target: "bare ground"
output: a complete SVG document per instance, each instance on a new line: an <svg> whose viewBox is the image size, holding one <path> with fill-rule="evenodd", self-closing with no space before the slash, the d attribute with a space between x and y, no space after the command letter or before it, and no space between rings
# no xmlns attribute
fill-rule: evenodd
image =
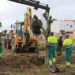
<svg viewBox="0 0 75 75"><path fill-rule="evenodd" d="M44 56L38 57L38 54L33 53L31 54L15 54L10 50L4 50L3 52L3 56L4 57L0 58L0 75L65 75L63 74L68 75L75 75L75 73L73 72L68 72L56 73L52 73L48 70L48 66L44 64L44 60L45 60ZM63 58L63 56L60 56L57 60L59 61L57 63L61 64L65 64L65 62ZM65 67L63 66L62 66L60 67Z"/></svg>

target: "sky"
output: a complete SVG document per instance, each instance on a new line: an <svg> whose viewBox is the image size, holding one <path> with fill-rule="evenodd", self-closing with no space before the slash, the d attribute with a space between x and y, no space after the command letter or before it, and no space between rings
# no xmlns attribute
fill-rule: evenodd
<svg viewBox="0 0 75 75"><path fill-rule="evenodd" d="M10 25L15 23L17 21L15 20L22 21L24 20L24 16L27 6L28 5L24 5L22 4L16 3L6 0L0 0L0 21L1 21L3 26L2 27L0 30L10 29ZM53 18L57 19L61 20L59 19L65 20L63 19L70 20L75 20L75 0L39 0L41 3L48 4L50 8L50 11L49 16L50 14ZM32 11L32 15L34 15L35 14L39 16L39 19L41 17L44 12L44 10L42 9L36 10L32 7L31 6Z"/></svg>

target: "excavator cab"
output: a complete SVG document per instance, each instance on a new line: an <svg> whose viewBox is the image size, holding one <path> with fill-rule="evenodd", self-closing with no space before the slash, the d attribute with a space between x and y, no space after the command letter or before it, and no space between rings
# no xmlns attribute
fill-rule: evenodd
<svg viewBox="0 0 75 75"><path fill-rule="evenodd" d="M15 52L20 52L22 49L22 28L23 22L16 22L15 25L15 34L12 36L14 37L13 44L12 44Z"/></svg>
<svg viewBox="0 0 75 75"><path fill-rule="evenodd" d="M14 36L14 51L17 53L26 53L24 52L29 53L34 52L38 52L37 47L37 42L34 38L33 36L32 38L30 37L31 35L29 32L29 30L26 30L24 33L24 28L25 30L24 26L24 22L16 22L15 25L16 32Z"/></svg>
<svg viewBox="0 0 75 75"><path fill-rule="evenodd" d="M24 23L25 22L19 22L17 23L16 24L16 34L18 35L19 39L22 39L22 27Z"/></svg>

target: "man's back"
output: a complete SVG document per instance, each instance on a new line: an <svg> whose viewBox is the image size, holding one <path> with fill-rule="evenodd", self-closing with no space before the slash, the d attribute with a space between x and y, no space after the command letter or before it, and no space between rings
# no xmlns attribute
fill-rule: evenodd
<svg viewBox="0 0 75 75"><path fill-rule="evenodd" d="M48 42L51 43L57 43L57 38L54 36L49 36L48 38Z"/></svg>

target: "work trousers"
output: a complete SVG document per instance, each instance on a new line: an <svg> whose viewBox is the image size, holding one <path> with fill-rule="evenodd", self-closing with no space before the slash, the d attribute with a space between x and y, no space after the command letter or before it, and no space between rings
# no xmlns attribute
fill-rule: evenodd
<svg viewBox="0 0 75 75"><path fill-rule="evenodd" d="M48 59L49 65L51 65L56 62L55 55L55 47L57 47L53 44L50 44L48 48Z"/></svg>
<svg viewBox="0 0 75 75"><path fill-rule="evenodd" d="M72 46L68 46L67 48L66 46L66 57L65 55L66 59L66 65L70 65L71 63L71 56L73 48Z"/></svg>
<svg viewBox="0 0 75 75"><path fill-rule="evenodd" d="M62 52L62 46L57 46L57 52L60 52L58 51Z"/></svg>
<svg viewBox="0 0 75 75"><path fill-rule="evenodd" d="M0 56L1 58L2 54L3 49L1 43L0 45Z"/></svg>

